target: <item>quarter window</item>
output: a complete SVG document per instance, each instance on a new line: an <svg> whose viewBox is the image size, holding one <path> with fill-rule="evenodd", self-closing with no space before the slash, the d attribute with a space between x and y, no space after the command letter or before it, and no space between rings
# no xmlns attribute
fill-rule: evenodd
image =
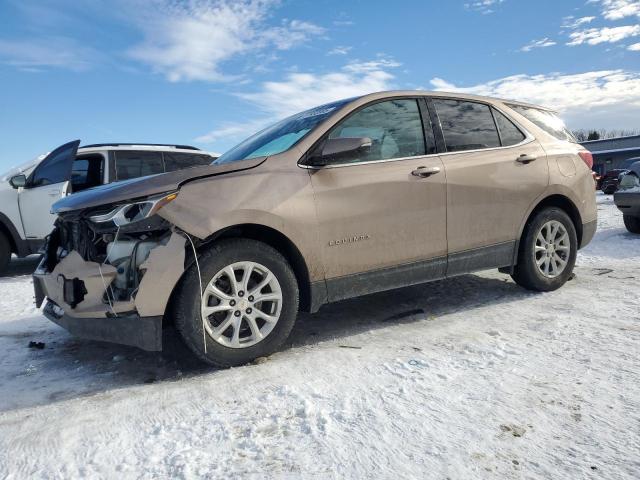
<svg viewBox="0 0 640 480"><path fill-rule="evenodd" d="M525 117L527 119L543 130L557 139L577 143L576 139L560 118L554 113L546 110L518 105L509 105L509 107Z"/></svg>
<svg viewBox="0 0 640 480"><path fill-rule="evenodd" d="M364 108L349 117L333 128L328 138L369 137L373 144L367 149L349 156L341 156L338 163L355 163L425 155L425 141L423 127L417 102L415 99L400 99L380 102Z"/></svg>
<svg viewBox="0 0 640 480"><path fill-rule="evenodd" d="M115 151L115 159L116 179L121 180L156 174L164 172L162 157L161 152L145 151Z"/></svg>
<svg viewBox="0 0 640 480"><path fill-rule="evenodd" d="M504 115L496 109L492 109L498 127L502 146L510 146L518 144L525 140L525 136L515 125L515 124Z"/></svg>
<svg viewBox="0 0 640 480"><path fill-rule="evenodd" d="M211 164L214 158L208 155L192 153L172 152L164 152L163 155L165 166L165 171L170 172L186 168Z"/></svg>
<svg viewBox="0 0 640 480"><path fill-rule="evenodd" d="M489 106L482 104L468 101L441 99L434 99L433 101L440 121L446 145L447 151L452 152L489 148L500 146L500 139Z"/></svg>

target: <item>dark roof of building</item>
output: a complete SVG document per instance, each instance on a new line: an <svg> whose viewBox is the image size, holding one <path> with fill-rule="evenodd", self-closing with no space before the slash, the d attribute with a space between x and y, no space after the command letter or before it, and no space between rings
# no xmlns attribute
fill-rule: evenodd
<svg viewBox="0 0 640 480"><path fill-rule="evenodd" d="M632 135L634 136L629 136L581 142L581 144L591 152L600 152L622 150L633 150L637 149L640 150L640 135Z"/></svg>

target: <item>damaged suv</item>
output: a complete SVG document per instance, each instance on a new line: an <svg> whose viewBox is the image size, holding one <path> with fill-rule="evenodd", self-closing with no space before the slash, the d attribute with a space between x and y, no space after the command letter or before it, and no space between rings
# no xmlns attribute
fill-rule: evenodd
<svg viewBox="0 0 640 480"><path fill-rule="evenodd" d="M78 336L161 350L163 326L173 322L185 342L200 359L218 366L239 365L278 350L290 334L299 310L314 312L324 303L497 267L525 288L545 292L562 287L573 271L577 250L591 241L596 229L596 205L591 172L592 160L554 113L542 107L470 95L404 91L377 93L331 103L294 115L252 136L207 166L98 187L58 201L53 208L59 216L34 279L37 305L45 301L45 315Z"/></svg>

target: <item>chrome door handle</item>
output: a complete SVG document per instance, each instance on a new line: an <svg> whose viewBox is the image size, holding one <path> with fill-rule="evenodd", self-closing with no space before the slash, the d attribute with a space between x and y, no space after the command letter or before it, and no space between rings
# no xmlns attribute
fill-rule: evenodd
<svg viewBox="0 0 640 480"><path fill-rule="evenodd" d="M522 154L515 160L520 163L527 164L536 160L538 158L537 157L532 155Z"/></svg>
<svg viewBox="0 0 640 480"><path fill-rule="evenodd" d="M50 196L56 196L60 195L61 192L57 190L51 190L46 193Z"/></svg>
<svg viewBox="0 0 640 480"><path fill-rule="evenodd" d="M429 167L421 166L411 172L412 175L417 177L424 178L425 178L438 173L441 171L440 167Z"/></svg>

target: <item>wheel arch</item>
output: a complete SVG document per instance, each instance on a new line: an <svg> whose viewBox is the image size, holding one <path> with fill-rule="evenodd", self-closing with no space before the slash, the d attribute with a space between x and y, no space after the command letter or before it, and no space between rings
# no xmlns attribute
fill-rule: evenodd
<svg viewBox="0 0 640 480"><path fill-rule="evenodd" d="M555 207L559 208L569 215L573 223L576 230L578 245L582 245L583 227L582 217L579 210L573 201L567 196L560 193L553 193L538 201L538 202L531 210L528 215L519 232L518 241L519 241L526 227L535 214L545 208L551 207Z"/></svg>
<svg viewBox="0 0 640 480"><path fill-rule="evenodd" d="M214 233L195 246L197 254L209 248L214 243L223 239L236 238L244 238L259 241L267 244L282 254L289 263L297 280L300 296L300 310L308 312L317 310L318 299L313 297L319 294L313 292L308 267L300 250L290 238L274 228L260 224L244 223L226 227ZM168 314L174 303L174 297L179 289L183 277L186 272L195 262L192 245L187 241L186 250L185 270L172 291L166 310ZM169 319L165 316L165 322L170 323Z"/></svg>
<svg viewBox="0 0 640 480"><path fill-rule="evenodd" d="M19 255L23 255L21 240L15 227L11 221L7 216L0 212L0 230L7 238L10 244L12 253Z"/></svg>

